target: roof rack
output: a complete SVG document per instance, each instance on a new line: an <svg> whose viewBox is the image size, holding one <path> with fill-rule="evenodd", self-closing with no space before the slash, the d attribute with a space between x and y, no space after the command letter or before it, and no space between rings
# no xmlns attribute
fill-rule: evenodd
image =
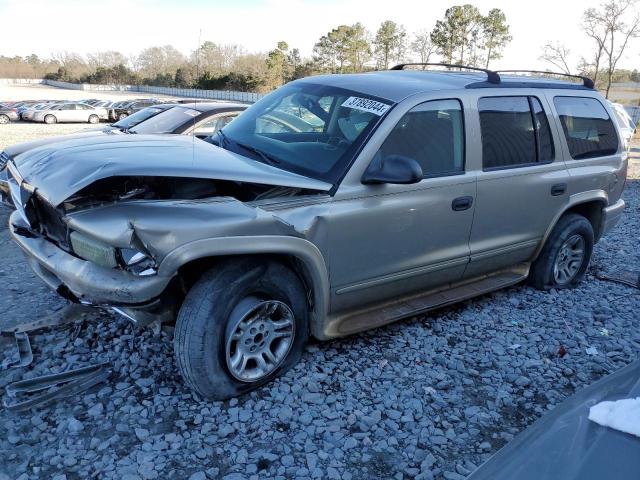
<svg viewBox="0 0 640 480"><path fill-rule="evenodd" d="M495 84L499 84L501 80L497 72L488 69L477 67L471 66L450 64L444 63L404 63L393 66L389 70L403 70L407 66L439 66L451 68L464 69L475 71L479 71L483 72L487 74L487 82Z"/></svg>
<svg viewBox="0 0 640 480"><path fill-rule="evenodd" d="M587 88L594 89L595 86L593 80L589 77L558 72L545 71L531 70L499 70L495 73L533 73L549 75L555 75L573 78L579 79L583 81L583 86Z"/></svg>

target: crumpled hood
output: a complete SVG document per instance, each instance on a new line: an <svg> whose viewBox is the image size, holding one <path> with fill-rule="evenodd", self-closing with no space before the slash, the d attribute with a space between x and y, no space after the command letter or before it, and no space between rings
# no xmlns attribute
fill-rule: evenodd
<svg viewBox="0 0 640 480"><path fill-rule="evenodd" d="M3 150L9 157L13 158L29 150L54 143L58 143L74 139L83 138L108 134L122 134L119 130L114 127L102 127L98 128L94 128L71 134L48 137L16 144L7 147Z"/></svg>
<svg viewBox="0 0 640 480"><path fill-rule="evenodd" d="M26 182L35 187L38 194L52 205L57 206L76 192L100 179L117 176L141 176L205 178L326 191L330 190L331 184L306 177L273 167L188 136L142 135L101 135L73 139L40 147L26 152L13 160L17 169Z"/></svg>

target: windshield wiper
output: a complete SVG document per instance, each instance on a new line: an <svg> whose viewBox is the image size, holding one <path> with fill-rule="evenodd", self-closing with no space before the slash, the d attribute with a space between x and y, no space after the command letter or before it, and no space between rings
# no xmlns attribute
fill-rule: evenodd
<svg viewBox="0 0 640 480"><path fill-rule="evenodd" d="M258 155L262 159L263 163L273 166L278 165L282 162L279 159L261 150L249 145L237 142L233 142L237 145L242 148L252 152Z"/></svg>
<svg viewBox="0 0 640 480"><path fill-rule="evenodd" d="M230 140L224 132L221 129L216 132L220 137L222 141L218 146L226 149L225 146L232 142L236 145L255 154L259 156L263 163L273 166L280 164L281 162L279 159L265 152L250 145L238 142L234 140Z"/></svg>
<svg viewBox="0 0 640 480"><path fill-rule="evenodd" d="M225 147L223 146L229 142L228 138L221 129L216 132L220 137L222 140L222 144L220 145L219 146L223 148Z"/></svg>

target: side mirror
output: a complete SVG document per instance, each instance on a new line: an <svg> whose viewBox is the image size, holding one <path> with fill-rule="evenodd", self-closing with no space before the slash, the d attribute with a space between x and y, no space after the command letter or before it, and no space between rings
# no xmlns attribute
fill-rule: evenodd
<svg viewBox="0 0 640 480"><path fill-rule="evenodd" d="M362 184L411 184L420 182L423 178L423 173L420 164L413 158L401 155L390 155L383 158L380 154L377 154L363 175L362 180Z"/></svg>

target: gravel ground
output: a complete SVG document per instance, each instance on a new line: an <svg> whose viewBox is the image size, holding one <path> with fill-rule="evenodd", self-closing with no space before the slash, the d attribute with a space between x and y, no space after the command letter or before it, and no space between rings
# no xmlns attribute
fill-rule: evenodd
<svg viewBox="0 0 640 480"><path fill-rule="evenodd" d="M26 369L5 369L12 352L8 338L0 356L0 396L10 381L104 361L113 362L114 375L105 383L77 397L19 416L0 411L0 473L0 479L141 479L186 478L191 480L285 478L369 479L374 478L461 479L531 423L575 391L636 359L640 350L640 291L593 277L597 271L640 270L637 246L640 224L640 148L638 144L624 197L629 207L620 225L597 245L586 280L576 290L541 292L520 285L376 330L337 341L309 344L300 364L272 384L244 397L225 402L206 402L194 397L178 378L172 350L172 327L163 327L162 331L137 330L119 318L97 312L76 324L41 330L31 336L36 361ZM3 227L0 231L1 276L6 286L0 305L2 317L34 319L59 311L65 304L34 278ZM0 210L0 223L6 224L8 211Z"/></svg>

